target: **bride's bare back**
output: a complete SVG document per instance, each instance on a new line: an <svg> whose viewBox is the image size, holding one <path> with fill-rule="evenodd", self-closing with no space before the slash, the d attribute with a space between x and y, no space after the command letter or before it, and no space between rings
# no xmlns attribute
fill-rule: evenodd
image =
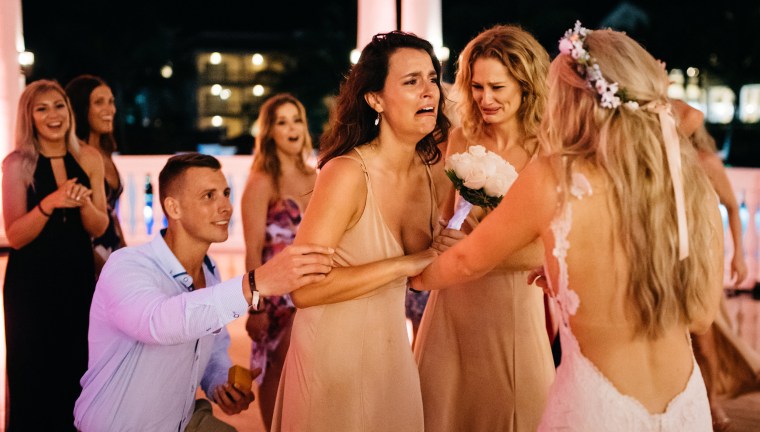
<svg viewBox="0 0 760 432"><path fill-rule="evenodd" d="M714 270L705 275L704 289L710 290L708 306L690 323L676 323L665 329L660 337L652 338L637 332L634 319L638 311L626 307L629 278L629 260L624 252L619 234L619 225L611 210L610 191L600 176L585 171L592 193L579 198L571 197L568 202L572 207L567 253L568 287L577 293L580 301L576 314L569 319L572 332L578 340L582 352L620 392L637 400L652 414L664 411L669 401L683 390L692 372L693 358L687 332L703 329L713 319L722 287L722 237L715 235L712 244ZM549 226L558 215L560 199L557 179L550 158L540 158L525 169L498 207L465 239L437 259L414 282L415 288L432 289L448 288L452 283L476 278L493 267L499 260L538 237L544 242L547 270L553 287L559 287L558 260L554 257L555 237ZM714 231L722 236L721 223L716 197L707 197L704 203L704 212L712 217Z"/></svg>
<svg viewBox="0 0 760 432"><path fill-rule="evenodd" d="M567 238L569 245L567 253L568 279L569 288L577 293L580 299L580 304L575 315L570 317L570 325L583 353L622 394L631 396L642 403L650 413L662 413L672 398L683 390L692 372L693 359L687 324L683 322L666 329L661 337L653 339L636 332L636 323L630 318L639 312L628 305L629 261L620 238L619 222L612 208L611 191L602 177L588 172L583 176L588 179L591 193L580 198L573 197L568 201L572 206L571 226ZM554 235L548 230L541 234L547 253L546 260L553 287L559 286L557 260L552 254L555 244ZM718 219L717 202L705 204L705 211L713 211ZM704 280L706 289L720 287L720 283L708 279ZM722 256L719 242L715 242L717 256Z"/></svg>

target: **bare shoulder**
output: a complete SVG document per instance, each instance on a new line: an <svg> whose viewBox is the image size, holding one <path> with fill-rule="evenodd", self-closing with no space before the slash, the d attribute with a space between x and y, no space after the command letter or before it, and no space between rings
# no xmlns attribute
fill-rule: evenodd
<svg viewBox="0 0 760 432"><path fill-rule="evenodd" d="M251 169L249 173L243 193L241 198L243 202L253 202L253 200L266 199L267 203L275 192L275 185L271 176L264 172L252 169Z"/></svg>
<svg viewBox="0 0 760 432"><path fill-rule="evenodd" d="M466 148L468 142L461 127L456 127L450 131L447 147L447 155L463 152Z"/></svg>
<svg viewBox="0 0 760 432"><path fill-rule="evenodd" d="M104 170L104 164L102 155L99 151L88 145L80 145L80 147L77 158L82 167L89 175L100 172L101 174Z"/></svg>
<svg viewBox="0 0 760 432"><path fill-rule="evenodd" d="M672 99L670 104L674 107L675 114L678 119L678 123L682 133L687 136L691 136L704 122L704 114L681 100L676 99Z"/></svg>
<svg viewBox="0 0 760 432"><path fill-rule="evenodd" d="M342 212L353 215L347 227L353 226L365 205L368 191L364 168L357 157L340 157L332 159L323 166L318 175L314 189L314 194L309 204L309 208L315 205L327 205L336 210L340 208Z"/></svg>
<svg viewBox="0 0 760 432"><path fill-rule="evenodd" d="M512 189L516 189L514 195L517 202L521 202L531 209L536 222L542 226L555 216L560 197L558 177L557 177L560 166L559 157L541 156L530 161L520 173L512 188L508 193L512 193Z"/></svg>
<svg viewBox="0 0 760 432"><path fill-rule="evenodd" d="M558 179L558 172L560 168L560 163L559 158L550 156L541 156L530 161L520 173L514 184L521 190L522 200L532 201L534 205L541 203L540 206L554 209L557 203L559 197L558 188L559 184Z"/></svg>
<svg viewBox="0 0 760 432"><path fill-rule="evenodd" d="M13 218L13 213L18 212L19 217L26 209L26 195L25 191L27 187L24 177L23 167L24 157L20 152L13 151L3 160L2 169L3 173L2 177L3 203L3 210L5 213L5 225L7 230Z"/></svg>
<svg viewBox="0 0 760 432"><path fill-rule="evenodd" d="M17 151L13 151L5 157L2 163L2 168L4 176L12 176L18 174L20 170L24 157L21 153Z"/></svg>
<svg viewBox="0 0 760 432"><path fill-rule="evenodd" d="M344 231L350 229L360 218L365 207L368 190L363 167L358 156L352 157L337 157L325 163L319 172L311 199L305 213L296 241L305 241L323 244L335 245ZM325 227L325 221L329 221L329 228Z"/></svg>
<svg viewBox="0 0 760 432"><path fill-rule="evenodd" d="M323 187L334 187L343 188L335 190L336 193L347 193L349 190L362 189L366 190L366 185L364 169L359 159L352 157L337 157L327 162L321 169L317 178L317 185Z"/></svg>
<svg viewBox="0 0 760 432"><path fill-rule="evenodd" d="M723 163L717 154L711 152L703 151L697 151L698 159L701 166L708 171L717 170L723 169Z"/></svg>
<svg viewBox="0 0 760 432"><path fill-rule="evenodd" d="M272 192L275 188L274 181L269 174L264 172L252 169L249 174L247 181L246 189L250 189L254 191L261 192Z"/></svg>
<svg viewBox="0 0 760 432"><path fill-rule="evenodd" d="M13 195L21 196L25 197L24 191L26 186L24 181L23 164L25 157L20 152L14 151L5 157L2 163L2 185L7 201Z"/></svg>
<svg viewBox="0 0 760 432"><path fill-rule="evenodd" d="M550 156L538 156L528 163L520 174L520 177L530 176L534 179L540 179L544 182L551 183L556 187L557 183L556 171L559 167L560 162L558 157Z"/></svg>

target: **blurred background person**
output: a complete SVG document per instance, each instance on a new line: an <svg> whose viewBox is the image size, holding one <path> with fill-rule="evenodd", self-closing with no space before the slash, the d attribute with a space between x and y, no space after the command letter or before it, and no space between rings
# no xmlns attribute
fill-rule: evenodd
<svg viewBox="0 0 760 432"><path fill-rule="evenodd" d="M10 408L8 430L73 430L73 408L80 391L79 380L87 369L87 339L89 311L95 284L91 238L101 236L108 225L104 189L104 170L101 155L91 147L80 145L74 133L74 117L65 92L56 81L40 80L28 85L19 99L14 149L3 161L3 210L6 234L11 247L5 276L4 303L7 350L7 366Z"/></svg>
<svg viewBox="0 0 760 432"><path fill-rule="evenodd" d="M100 152L103 160L105 172L105 190L109 223L105 233L93 240L96 276L99 273L108 257L112 252L126 245L119 220L116 211L117 202L123 191L123 187L119 173L112 156L117 147L116 141L113 134L116 109L112 90L101 78L91 75L80 75L69 82L65 89L71 103L76 122L76 134L80 142L90 146Z"/></svg>
<svg viewBox="0 0 760 432"><path fill-rule="evenodd" d="M438 218L435 186L429 165L436 163L441 156L438 145L447 138L449 124L444 114L440 80L441 66L430 43L413 35L396 31L374 36L342 84L328 131L321 139L320 171L311 201L296 236L295 244L312 243L335 248L333 269L325 280L290 293L297 308L289 348L281 379L273 421L273 430L423 431L423 411L418 374L406 332L404 308L408 277L417 274L435 255L429 248Z"/></svg>
<svg viewBox="0 0 760 432"><path fill-rule="evenodd" d="M554 377L554 365L546 330L542 290L527 283L527 271L543 264L541 243L537 240L514 255L503 260L496 269L481 278L462 284L463 289L432 291L414 349L419 368L426 430L534 431L539 423L550 385ZM547 95L546 75L549 63L549 55L532 35L517 26L499 25L484 31L467 44L460 57L455 85L460 102L459 109L462 126L452 130L448 143L448 155L465 152L473 145L480 145L502 157L520 173L537 151L536 134ZM469 232L487 215L481 207L474 207L463 225L463 230ZM446 220L453 215L456 201L462 199L453 188L442 215Z"/></svg>
<svg viewBox="0 0 760 432"><path fill-rule="evenodd" d="M737 335L731 327L729 315L725 302L725 296L721 296L720 308L715 320L705 334L692 334L696 357L702 371L708 393L713 420L714 430L719 431L730 431L731 421L722 406L723 401L728 398L733 398L742 393L760 389L760 355L750 347L748 343ZM725 208L733 246L730 268L730 283L737 286L743 282L748 272L743 253L742 229L738 203L722 161L718 156L715 141L701 120L689 139L697 151L700 164L705 171L718 196L720 202Z"/></svg>
<svg viewBox="0 0 760 432"><path fill-rule="evenodd" d="M278 94L268 99L261 107L258 121L259 131L257 135L253 163L241 201L242 218L246 248L246 269L256 269L292 243L316 182L316 170L306 162L312 153L312 141L309 133L306 112L300 101L290 94ZM252 340L251 369L261 368L263 372L257 379L259 386L259 405L266 430L270 429L279 380L289 343L292 320L295 309L289 295L277 297L267 297L263 302L264 307L250 313L246 325L247 331Z"/></svg>

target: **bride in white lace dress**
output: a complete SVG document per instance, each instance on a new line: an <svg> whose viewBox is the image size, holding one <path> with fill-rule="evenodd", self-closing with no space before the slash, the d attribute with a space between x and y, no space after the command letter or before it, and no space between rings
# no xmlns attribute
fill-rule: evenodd
<svg viewBox="0 0 760 432"><path fill-rule="evenodd" d="M604 431L711 431L712 427L705 387L691 348L688 331L703 332L714 319L722 290L723 234L716 196L698 164L692 147L681 143L667 98L668 79L662 65L627 35L609 30L588 31L577 23L560 42L560 54L552 63L549 74L549 102L539 134L543 156L527 166L499 206L469 236L444 253L412 282L416 289L442 289L483 275L502 259L538 237L545 243L545 270L562 315L561 338L563 355L539 430Z"/></svg>

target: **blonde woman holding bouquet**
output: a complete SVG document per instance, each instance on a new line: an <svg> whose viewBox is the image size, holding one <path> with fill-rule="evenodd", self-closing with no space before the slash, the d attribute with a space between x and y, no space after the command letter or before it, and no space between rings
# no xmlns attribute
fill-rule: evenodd
<svg viewBox="0 0 760 432"><path fill-rule="evenodd" d="M714 318L722 291L723 233L717 198L690 145L679 135L667 96L668 78L660 64L637 43L622 33L609 30L589 31L577 23L560 42L560 55L550 64L548 105L538 134L544 155L528 165L496 209L469 236L439 256L413 283L416 289L440 289L485 275L503 259L538 238L544 245L547 276L559 307L562 359L538 430L599 431L711 431L710 410L704 383L691 348L688 331L705 332Z"/></svg>
<svg viewBox="0 0 760 432"><path fill-rule="evenodd" d="M324 281L295 290L290 296L298 309L292 327L290 346L282 373L273 420L273 431L376 431L419 432L423 430L423 413L418 374L407 335L404 308L408 278L419 273L436 255L429 247L438 218L435 189L430 166L442 157L437 145L447 138L449 124L443 112L440 78L441 67L429 42L402 31L376 35L364 49L342 85L328 130L321 140L320 171L309 206L300 225L294 244L313 243L335 248L333 269Z"/></svg>
<svg viewBox="0 0 760 432"><path fill-rule="evenodd" d="M301 102L290 94L284 93L272 96L261 106L258 122L259 128L251 171L242 198L242 218L246 248L246 269L258 268L292 243L310 198L316 179L316 170L306 163L313 149L305 109ZM250 311L245 328L252 340L251 369L262 368L262 374L256 379L259 386L259 405L263 422L267 430L271 429L272 415L281 372L290 341L290 334L295 308L289 295L268 297L263 300L263 309Z"/></svg>
<svg viewBox="0 0 760 432"><path fill-rule="evenodd" d="M422 320L414 350L420 373L426 429L430 431L460 430L483 431L536 431L555 371L546 328L542 290L527 283L528 270L543 264L542 245L536 240L500 261L496 268L474 280L459 284L459 288L432 292ZM502 157L518 171L522 171L537 151L536 135L547 92L545 80L549 62L548 54L532 35L517 26L499 25L484 31L467 44L461 56L455 84L459 97L459 111L463 126L452 130L447 151L449 155L475 150L480 145ZM467 233L486 218L486 211L474 206L461 228ZM452 189L444 216L450 219L461 196Z"/></svg>

